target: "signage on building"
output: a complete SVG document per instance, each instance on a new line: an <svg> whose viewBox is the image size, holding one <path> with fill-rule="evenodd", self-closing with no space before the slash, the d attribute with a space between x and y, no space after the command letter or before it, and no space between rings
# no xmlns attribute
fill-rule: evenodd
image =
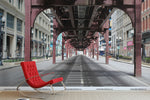
<svg viewBox="0 0 150 100"><path fill-rule="evenodd" d="M52 43L51 45L50 43L50 47L53 47Z"/></svg>
<svg viewBox="0 0 150 100"><path fill-rule="evenodd" d="M128 47L124 47L124 50L128 49L126 48Z"/></svg>
<svg viewBox="0 0 150 100"><path fill-rule="evenodd" d="M127 46L133 46L133 44L134 46L133 41L129 41L128 43L127 41Z"/></svg>

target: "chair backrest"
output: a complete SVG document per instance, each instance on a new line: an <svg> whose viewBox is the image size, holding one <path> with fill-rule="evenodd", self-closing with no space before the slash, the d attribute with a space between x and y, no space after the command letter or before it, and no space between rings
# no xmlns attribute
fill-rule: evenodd
<svg viewBox="0 0 150 100"><path fill-rule="evenodd" d="M22 69L26 80L27 80L27 82L31 87L35 88L39 88L40 87L40 83L43 82L44 82L40 77L38 72L37 69L35 61L29 61L27 62L21 62Z"/></svg>

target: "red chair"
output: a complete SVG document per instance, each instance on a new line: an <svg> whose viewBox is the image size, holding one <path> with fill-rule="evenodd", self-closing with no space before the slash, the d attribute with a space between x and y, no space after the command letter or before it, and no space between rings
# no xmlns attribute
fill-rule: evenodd
<svg viewBox="0 0 150 100"><path fill-rule="evenodd" d="M64 89L66 89L64 84L63 81L63 77L58 77L60 78L53 79L47 82L43 81L41 78L41 76L45 76L43 75L39 75L39 73L38 73L35 61L29 61L27 62L21 62L22 69L25 77L25 80L18 85L17 87L17 91L19 91L19 87L25 83L26 81L30 87L31 86L33 89L37 90L37 88L39 88L43 87L47 85L50 85L52 89L54 95L54 88L51 86L56 83L61 82L64 87ZM26 95L21 92L22 95L26 96Z"/></svg>

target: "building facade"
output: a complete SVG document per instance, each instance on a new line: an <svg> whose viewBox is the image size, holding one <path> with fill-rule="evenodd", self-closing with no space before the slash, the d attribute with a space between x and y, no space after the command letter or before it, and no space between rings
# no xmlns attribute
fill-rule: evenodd
<svg viewBox="0 0 150 100"><path fill-rule="evenodd" d="M145 57L150 57L150 0L142 0L142 9L141 13L142 19L141 17L142 29L142 40L143 54L142 56Z"/></svg>
<svg viewBox="0 0 150 100"><path fill-rule="evenodd" d="M1 0L0 5L0 13L4 16L6 20L5 23L5 28L2 30L4 31L3 36L2 50L3 52L3 58L9 58L24 57L24 44L25 26L25 11L24 0ZM32 30L31 35L32 39L31 46L32 56L42 56L46 55L46 53L50 55L49 51L50 49L50 45L51 29L50 31L51 26L50 21L51 23L51 19L44 14L45 13L40 13L35 22L34 27Z"/></svg>
<svg viewBox="0 0 150 100"><path fill-rule="evenodd" d="M117 56L116 55L128 56L133 57L134 47L133 41L134 29L133 29L131 21L127 14L121 10L117 9L116 10L112 15L111 17L112 19L112 32L111 30L112 36L111 35L112 40L111 47L113 55Z"/></svg>

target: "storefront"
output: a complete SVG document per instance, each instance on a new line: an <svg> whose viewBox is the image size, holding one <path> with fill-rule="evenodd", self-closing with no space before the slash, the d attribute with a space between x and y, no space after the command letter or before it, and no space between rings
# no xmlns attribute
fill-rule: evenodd
<svg viewBox="0 0 150 100"><path fill-rule="evenodd" d="M128 41L127 44L127 56L132 57L134 52L134 46L133 41Z"/></svg>
<svg viewBox="0 0 150 100"><path fill-rule="evenodd" d="M127 47L125 45L123 48L123 56L127 56Z"/></svg>
<svg viewBox="0 0 150 100"><path fill-rule="evenodd" d="M42 44L43 43L39 42L39 56L42 56Z"/></svg>
<svg viewBox="0 0 150 100"><path fill-rule="evenodd" d="M142 51L143 55L142 53L142 58L149 57L150 57L150 31L146 31L148 32L143 32L142 35L142 45L143 53Z"/></svg>

